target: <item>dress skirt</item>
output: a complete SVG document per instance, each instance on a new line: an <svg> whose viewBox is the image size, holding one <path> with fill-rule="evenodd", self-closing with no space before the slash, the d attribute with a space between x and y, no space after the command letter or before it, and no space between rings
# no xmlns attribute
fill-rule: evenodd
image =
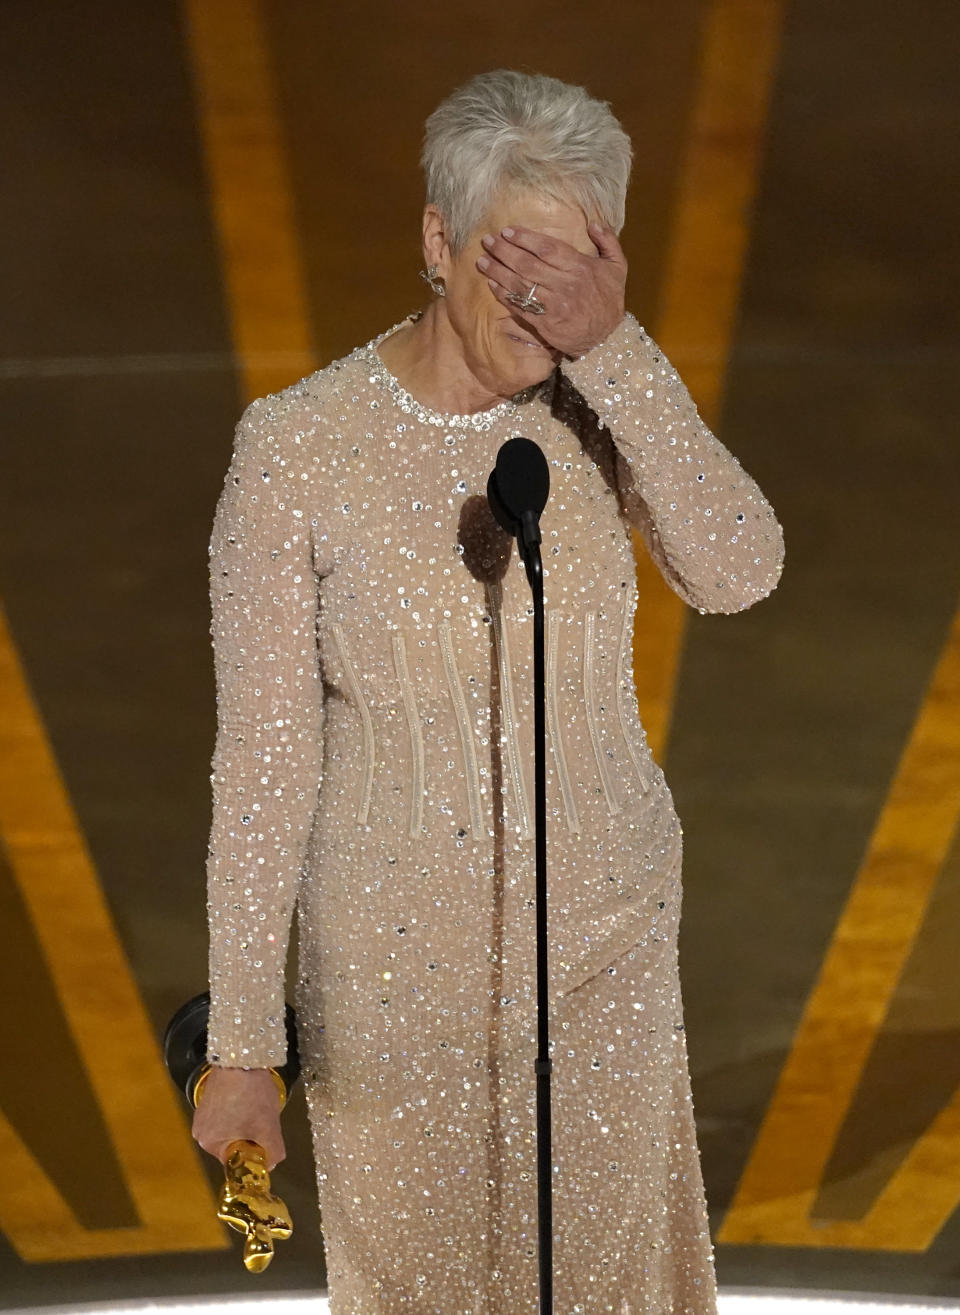
<svg viewBox="0 0 960 1315"><path fill-rule="evenodd" d="M432 1315L517 1315L538 1310L538 1191L536 1120L536 997L521 1014L477 1008L475 1031L424 1042L426 1036L410 1022L368 1041L346 1011L308 1024L307 1050L317 1056L305 1082L314 1143L331 1315L417 1310ZM555 1001L550 1022L554 1309L567 1315L715 1315L717 1301L713 1254L696 1140L675 940L644 938ZM535 983L535 960L531 957L527 977Z"/></svg>

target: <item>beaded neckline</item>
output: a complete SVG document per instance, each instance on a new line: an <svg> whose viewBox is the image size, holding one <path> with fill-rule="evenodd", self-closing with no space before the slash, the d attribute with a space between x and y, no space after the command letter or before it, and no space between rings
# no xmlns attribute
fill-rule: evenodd
<svg viewBox="0 0 960 1315"><path fill-rule="evenodd" d="M473 413L441 413L425 406L404 389L386 366L376 349L380 343L409 321L417 322L423 312L417 311L409 314L396 324L357 349L357 353L369 367L376 378L393 396L402 410L423 422L437 427L488 430L500 419L517 414L521 405L535 398L543 383L531 385L493 407Z"/></svg>

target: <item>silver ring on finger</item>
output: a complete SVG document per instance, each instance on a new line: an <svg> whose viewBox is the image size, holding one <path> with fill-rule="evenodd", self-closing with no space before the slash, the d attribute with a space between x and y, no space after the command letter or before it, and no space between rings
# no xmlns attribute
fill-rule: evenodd
<svg viewBox="0 0 960 1315"><path fill-rule="evenodd" d="M545 305L533 295L538 285L534 284L526 295L511 291L506 293L506 299L519 308L538 315L545 313Z"/></svg>

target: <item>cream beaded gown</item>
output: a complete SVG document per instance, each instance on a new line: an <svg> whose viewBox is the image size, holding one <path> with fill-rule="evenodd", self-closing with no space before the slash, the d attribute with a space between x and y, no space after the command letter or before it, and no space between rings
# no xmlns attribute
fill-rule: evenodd
<svg viewBox="0 0 960 1315"><path fill-rule="evenodd" d="M532 600L521 558L488 511L485 486L501 444L518 433L538 442L548 462L552 490L541 521L546 625L546 762L555 1305L558 1315L712 1315L717 1290L693 1115L678 968L682 827L638 716L630 651L637 585L629 525L637 527L672 590L702 613L742 611L774 590L784 562L782 529L757 485L705 425L665 355L629 312L605 341L537 385L486 411L463 416L432 413L403 390L376 353L388 332L243 412L210 539L212 626L219 703L208 870L211 1004L208 1059L219 1066L268 1066L283 1062L284 967L294 905L299 922L298 1030L313 1137L332 1315L524 1315L537 1309L536 1022Z"/></svg>

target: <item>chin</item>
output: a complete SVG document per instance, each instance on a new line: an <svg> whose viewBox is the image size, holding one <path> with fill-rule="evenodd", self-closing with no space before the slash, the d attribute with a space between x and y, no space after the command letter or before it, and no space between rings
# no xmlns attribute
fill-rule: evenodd
<svg viewBox="0 0 960 1315"><path fill-rule="evenodd" d="M543 380L553 371L559 355L542 345L522 336L505 334L505 355L512 363L511 374L526 381L521 387Z"/></svg>

